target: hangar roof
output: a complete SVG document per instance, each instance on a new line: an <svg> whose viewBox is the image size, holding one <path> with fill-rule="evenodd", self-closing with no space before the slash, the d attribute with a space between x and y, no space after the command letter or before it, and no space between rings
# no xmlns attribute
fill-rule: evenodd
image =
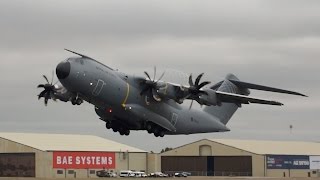
<svg viewBox="0 0 320 180"><path fill-rule="evenodd" d="M278 141L256 140L246 140L224 139L208 139L208 140L229 146L250 152L252 153L266 155L264 154L277 155L320 155L320 143L315 142L293 141Z"/></svg>
<svg viewBox="0 0 320 180"><path fill-rule="evenodd" d="M146 151L113 141L96 136L88 135L82 135L60 134L50 134L28 133L0 133L0 138L1 138L21 144L43 151L93 151L116 152L146 152Z"/></svg>

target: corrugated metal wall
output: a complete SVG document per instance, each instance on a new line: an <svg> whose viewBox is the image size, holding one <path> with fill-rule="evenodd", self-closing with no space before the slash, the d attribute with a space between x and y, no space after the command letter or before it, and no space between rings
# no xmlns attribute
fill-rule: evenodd
<svg viewBox="0 0 320 180"><path fill-rule="evenodd" d="M192 175L203 176L252 176L252 156L161 156L161 169L163 172L171 174L175 172L179 172L183 171L190 172Z"/></svg>
<svg viewBox="0 0 320 180"><path fill-rule="evenodd" d="M35 153L0 153L0 177L35 177Z"/></svg>
<svg viewBox="0 0 320 180"><path fill-rule="evenodd" d="M252 176L252 157L250 156L217 156L213 158L214 162L214 175L217 176Z"/></svg>
<svg viewBox="0 0 320 180"><path fill-rule="evenodd" d="M185 171L190 172L194 175L199 175L195 173L202 172L206 172L207 168L207 157L203 156L202 157L198 156L162 156L161 159L161 169L163 172L171 174L171 173Z"/></svg>

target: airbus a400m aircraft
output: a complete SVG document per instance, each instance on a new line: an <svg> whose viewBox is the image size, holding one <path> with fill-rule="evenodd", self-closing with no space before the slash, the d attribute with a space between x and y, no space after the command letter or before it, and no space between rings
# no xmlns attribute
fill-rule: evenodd
<svg viewBox="0 0 320 180"><path fill-rule="evenodd" d="M50 83L45 75L44 77L47 83L38 85L38 88L45 88L38 96L39 99L43 97L46 106L49 99L60 100L66 102L70 101L74 105L79 105L85 101L94 105L96 112L100 119L106 123L106 128L118 132L122 135L129 135L131 130L146 130L149 134L153 133L157 137L162 137L166 134L171 135L230 131L226 125L237 109L243 104L258 103L258 104L275 105L282 106L282 103L275 101L249 97L250 89L306 96L296 92L254 84L240 81L237 77L231 74L227 75L225 79L213 85L209 86L210 82L206 81L200 83L203 73L199 75L194 80L191 74L189 77L189 85L187 86L161 81L164 73L156 80L156 67L154 70L153 79L146 71L144 73L146 77L141 77L131 76L113 69L103 64L92 58L66 49L68 51L81 56L79 57L71 57L59 63L56 68L56 73L61 85ZM193 100L204 106L200 109L191 108ZM192 100L190 107L186 107L181 105L186 100Z"/></svg>

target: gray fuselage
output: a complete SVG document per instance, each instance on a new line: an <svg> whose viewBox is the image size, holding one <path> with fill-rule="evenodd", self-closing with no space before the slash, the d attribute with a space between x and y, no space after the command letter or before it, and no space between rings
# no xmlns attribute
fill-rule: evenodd
<svg viewBox="0 0 320 180"><path fill-rule="evenodd" d="M112 69L95 60L82 57L79 58L75 57L62 62L59 64L70 63L70 71L66 77L59 79L62 85L70 92L95 106L95 110L102 120L107 121L111 121L132 130L145 130L146 123L150 121L154 122L158 122L157 117L163 124L168 124L172 129L166 129L165 134L188 134L212 132L218 132L229 131L229 129L221 122L219 118L200 109L199 110L194 108L190 109L181 105L170 99L166 99L159 102L145 95L140 95L142 87L140 80L145 78L131 76Z"/></svg>

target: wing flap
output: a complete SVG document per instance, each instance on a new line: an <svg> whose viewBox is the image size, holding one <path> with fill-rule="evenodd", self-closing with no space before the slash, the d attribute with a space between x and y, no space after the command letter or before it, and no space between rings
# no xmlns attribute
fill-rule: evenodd
<svg viewBox="0 0 320 180"><path fill-rule="evenodd" d="M253 103L260 104L273 105L282 106L283 104L279 102L275 101L262 99L258 98L251 97L237 94L230 93L218 91L216 91L216 93L218 97L221 102L225 102L239 104L239 103L244 104L248 104Z"/></svg>

